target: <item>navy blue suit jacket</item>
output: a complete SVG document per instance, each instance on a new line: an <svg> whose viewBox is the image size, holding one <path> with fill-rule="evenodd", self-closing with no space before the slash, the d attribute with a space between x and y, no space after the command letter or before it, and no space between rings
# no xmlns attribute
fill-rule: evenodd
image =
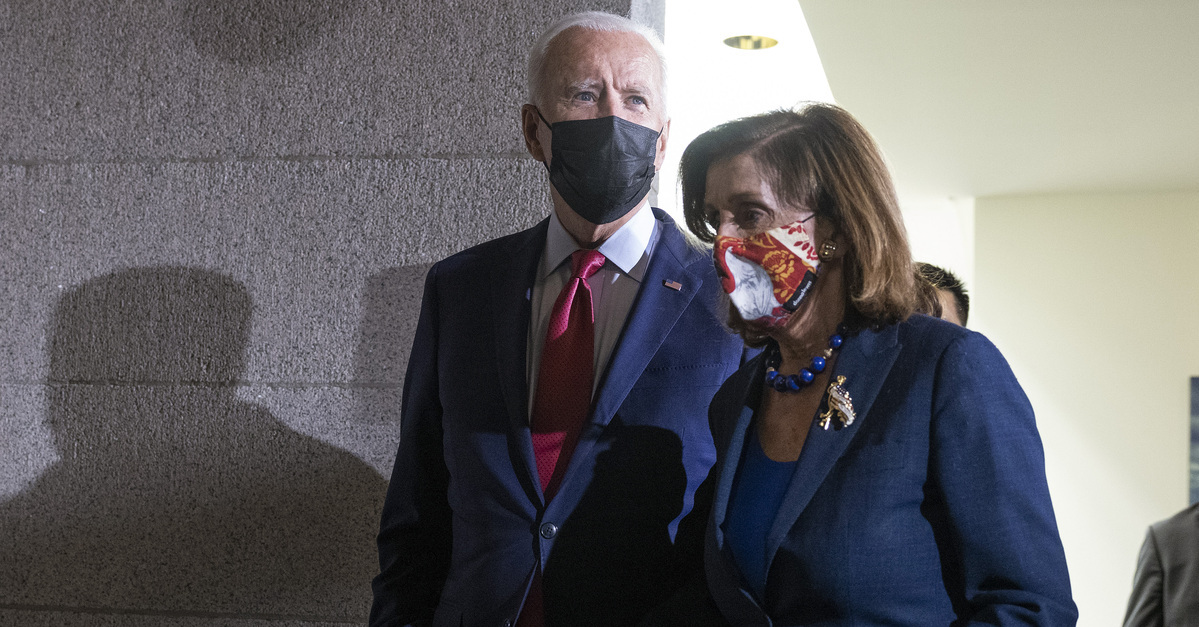
<svg viewBox="0 0 1199 627"><path fill-rule="evenodd" d="M660 237L621 336L598 387L589 416L556 497L546 505L539 483L529 429L525 355L530 316L530 295L548 224L480 245L441 261L430 270L404 386L400 443L378 539L382 573L375 579L371 624L504 625L518 616L536 566L542 565L545 612L548 625L619 625L637 622L647 610L672 594L689 571L701 568L704 512L691 516L696 491L716 458L706 418L710 397L742 361L742 341L725 329L716 310L720 288L708 253L689 247L669 217L655 210Z"/></svg>
<svg viewBox="0 0 1199 627"><path fill-rule="evenodd" d="M727 544L724 527L733 481L751 426L764 371L763 357L750 361L723 386L713 401L710 418L719 456L704 558L710 591L725 618L734 625L1073 625L1078 619L1044 473L1043 451L1030 405L1003 357L983 335L919 314L909 321L847 338L832 375L843 375L858 417L850 427L824 431L813 423L785 497L767 535L767 575L764 598L758 599L747 589Z"/></svg>

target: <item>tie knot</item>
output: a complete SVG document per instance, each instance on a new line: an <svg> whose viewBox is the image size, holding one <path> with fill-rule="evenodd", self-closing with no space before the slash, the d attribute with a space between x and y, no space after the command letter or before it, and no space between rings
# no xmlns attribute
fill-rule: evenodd
<svg viewBox="0 0 1199 627"><path fill-rule="evenodd" d="M572 278L580 278L585 280L589 278L593 275L602 267L606 260L603 254L595 250L580 249L572 253Z"/></svg>

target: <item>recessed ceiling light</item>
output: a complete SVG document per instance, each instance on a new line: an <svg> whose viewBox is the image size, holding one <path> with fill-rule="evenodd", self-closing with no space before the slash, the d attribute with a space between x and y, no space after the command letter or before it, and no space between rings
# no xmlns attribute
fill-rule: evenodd
<svg viewBox="0 0 1199 627"><path fill-rule="evenodd" d="M779 43L777 40L769 37L753 35L742 35L727 38L723 40L724 44L733 48L745 50L754 50L771 48Z"/></svg>

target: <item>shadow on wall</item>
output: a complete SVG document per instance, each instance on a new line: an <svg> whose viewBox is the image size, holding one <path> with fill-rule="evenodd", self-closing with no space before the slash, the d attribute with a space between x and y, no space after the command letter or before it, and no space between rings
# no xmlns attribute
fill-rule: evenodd
<svg viewBox="0 0 1199 627"><path fill-rule="evenodd" d="M339 0L319 2L297 2L293 0L250 0L242 2L230 2L226 0L189 0L179 5L185 30L200 52L234 63L256 65L290 57L336 25L352 8L353 0Z"/></svg>
<svg viewBox="0 0 1199 627"><path fill-rule="evenodd" d="M220 274L186 267L134 268L93 279L65 294L57 305L52 329L47 421L62 460L21 495L0 507L0 604L110 608L361 619L369 608L369 581L377 570L374 540L386 482L354 456L287 428L264 409L234 397L235 386L243 370L253 304L244 285Z"/></svg>
<svg viewBox="0 0 1199 627"><path fill-rule="evenodd" d="M421 308L425 278L432 264L386 268L366 278L362 299L363 312L354 353L355 419L365 425L387 425L390 436L386 450L387 460L377 470L390 477L400 431L401 389Z"/></svg>

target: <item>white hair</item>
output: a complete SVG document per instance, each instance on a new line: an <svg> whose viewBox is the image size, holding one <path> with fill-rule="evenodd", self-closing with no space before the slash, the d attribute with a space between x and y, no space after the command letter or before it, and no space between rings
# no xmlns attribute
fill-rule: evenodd
<svg viewBox="0 0 1199 627"><path fill-rule="evenodd" d="M660 80L659 90L662 101L662 110L665 111L667 62L664 43L653 29L645 25L615 14L597 11L590 11L567 15L553 23L539 36L530 49L528 60L528 96L531 103L539 107L543 104L546 58L548 48L553 39L569 28L576 27L597 31L614 32L631 32L642 36L653 49L658 60Z"/></svg>

